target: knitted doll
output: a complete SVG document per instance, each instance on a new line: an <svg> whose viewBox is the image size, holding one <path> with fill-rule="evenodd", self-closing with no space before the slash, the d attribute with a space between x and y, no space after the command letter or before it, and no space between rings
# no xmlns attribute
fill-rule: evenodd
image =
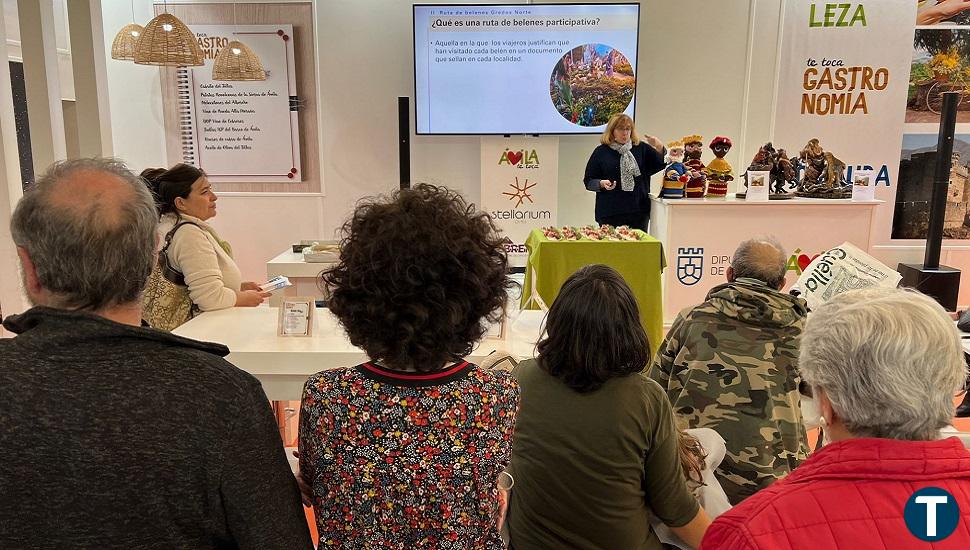
<svg viewBox="0 0 970 550"><path fill-rule="evenodd" d="M706 185L705 164L701 161L701 157L703 150L703 138L698 135L691 135L683 138L682 141L685 147L686 164L690 178L685 187L685 194L687 198L703 198L706 191Z"/></svg>
<svg viewBox="0 0 970 550"><path fill-rule="evenodd" d="M668 154L665 159L667 166L665 167L662 188L660 194L661 198L679 199L684 197L684 191L685 185L690 178L687 168L683 162L685 153L683 144L678 140L667 145Z"/></svg>
<svg viewBox="0 0 970 550"><path fill-rule="evenodd" d="M707 166L705 171L707 176L708 186L706 198L724 198L727 193L728 183L734 180L733 170L730 164L723 158L731 148L732 142L728 137L718 136L708 145L717 157Z"/></svg>

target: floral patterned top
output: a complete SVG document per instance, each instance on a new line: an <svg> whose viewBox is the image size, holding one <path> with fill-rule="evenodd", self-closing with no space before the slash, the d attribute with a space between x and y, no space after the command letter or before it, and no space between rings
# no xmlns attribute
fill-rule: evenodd
<svg viewBox="0 0 970 550"><path fill-rule="evenodd" d="M391 371L372 363L324 371L311 376L304 387L299 438L301 472L312 486L320 548L443 549L491 549L504 547L495 521L498 511L497 483L500 472L508 466L520 390L508 372L484 370L463 360L436 373Z"/></svg>

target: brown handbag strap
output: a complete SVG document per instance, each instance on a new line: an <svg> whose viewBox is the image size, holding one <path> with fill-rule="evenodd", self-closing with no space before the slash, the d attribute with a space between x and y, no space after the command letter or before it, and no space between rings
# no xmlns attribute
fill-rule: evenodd
<svg viewBox="0 0 970 550"><path fill-rule="evenodd" d="M175 224L173 228L166 234L165 238L164 245L160 251L160 253L165 253L170 245L173 238L177 230L181 227L185 225L193 225L200 228L204 230L200 225L194 222L188 221L182 221Z"/></svg>
<svg viewBox="0 0 970 550"><path fill-rule="evenodd" d="M167 251L176 232L179 228L185 225L194 225L204 230L199 224L189 221L182 221L177 223L166 235L164 244L162 248L159 252L159 263L162 268L162 275L171 282L185 287L184 274L173 267L172 266L167 254ZM160 260L164 256L164 263Z"/></svg>

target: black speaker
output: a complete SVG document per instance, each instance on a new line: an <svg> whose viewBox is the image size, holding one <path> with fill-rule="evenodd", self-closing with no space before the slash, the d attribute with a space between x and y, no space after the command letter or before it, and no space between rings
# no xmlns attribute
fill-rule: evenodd
<svg viewBox="0 0 970 550"><path fill-rule="evenodd" d="M901 286L914 288L934 298L948 311L955 311L958 298L961 272L957 269L939 264L943 234L947 192L949 184L956 119L959 96L957 92L944 92L936 155L936 163L930 207L927 238L925 246L924 260L923 264L899 264L897 270L902 276Z"/></svg>
<svg viewBox="0 0 970 550"><path fill-rule="evenodd" d="M398 97L398 115L399 129L398 134L399 156L399 184L401 189L405 189L410 188L410 125L409 116L410 112L409 103L409 97Z"/></svg>
<svg viewBox="0 0 970 550"><path fill-rule="evenodd" d="M935 268L928 268L921 264L910 264L900 263L896 270L903 276L899 286L915 289L933 298L948 311L956 311L958 298L961 274L960 270L944 265L939 265Z"/></svg>

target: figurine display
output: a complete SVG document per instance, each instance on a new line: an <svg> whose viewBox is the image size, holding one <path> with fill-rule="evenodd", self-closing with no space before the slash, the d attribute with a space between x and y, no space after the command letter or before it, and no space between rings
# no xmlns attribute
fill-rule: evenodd
<svg viewBox="0 0 970 550"><path fill-rule="evenodd" d="M709 146L717 158L713 160L706 167L705 172L707 179L707 198L725 198L729 182L734 180L733 169L731 166L724 158L731 148L733 144L729 138L722 136L717 136L712 141Z"/></svg>
<svg viewBox="0 0 970 550"><path fill-rule="evenodd" d="M667 148L668 153L664 160L667 164L664 170L664 175L660 194L660 198L677 199L684 198L685 192L685 186L690 178L687 168L684 163L684 159L685 151L683 143L679 141L668 143Z"/></svg>
<svg viewBox="0 0 970 550"><path fill-rule="evenodd" d="M701 159L703 151L703 138L698 135L685 136L682 140L685 148L685 163L690 177L685 187L685 194L686 198L703 198L706 192L706 185L705 166Z"/></svg>
<svg viewBox="0 0 970 550"><path fill-rule="evenodd" d="M750 181L750 173L761 171L770 173L774 165L775 151L770 141L759 148L754 157L742 176L743 183L746 191L736 193L737 198L742 198L746 196Z"/></svg>
<svg viewBox="0 0 970 550"><path fill-rule="evenodd" d="M799 154L799 160L804 169L801 180L798 184L796 195L803 197L838 199L851 197L851 185L845 178L845 164L831 153L823 150L818 139L813 137Z"/></svg>
<svg viewBox="0 0 970 550"><path fill-rule="evenodd" d="M748 167L743 177L745 181L745 188L748 184L747 179L749 172L756 171L765 171L770 172L774 165L775 156L776 152L771 143L769 142L760 147Z"/></svg>
<svg viewBox="0 0 970 550"><path fill-rule="evenodd" d="M761 147L755 155L743 176L746 190L748 186L748 172L763 171L769 172L770 199L775 200L792 198L787 188L790 184L793 190L798 184L795 167L784 149L775 150L770 141ZM747 191L737 193L737 198L744 198Z"/></svg>
<svg viewBox="0 0 970 550"><path fill-rule="evenodd" d="M770 173L771 177L771 192L779 198L789 198L788 186L790 185L792 189L796 188L798 183L797 174L795 167L787 155L785 149L779 149L776 154L774 163Z"/></svg>

